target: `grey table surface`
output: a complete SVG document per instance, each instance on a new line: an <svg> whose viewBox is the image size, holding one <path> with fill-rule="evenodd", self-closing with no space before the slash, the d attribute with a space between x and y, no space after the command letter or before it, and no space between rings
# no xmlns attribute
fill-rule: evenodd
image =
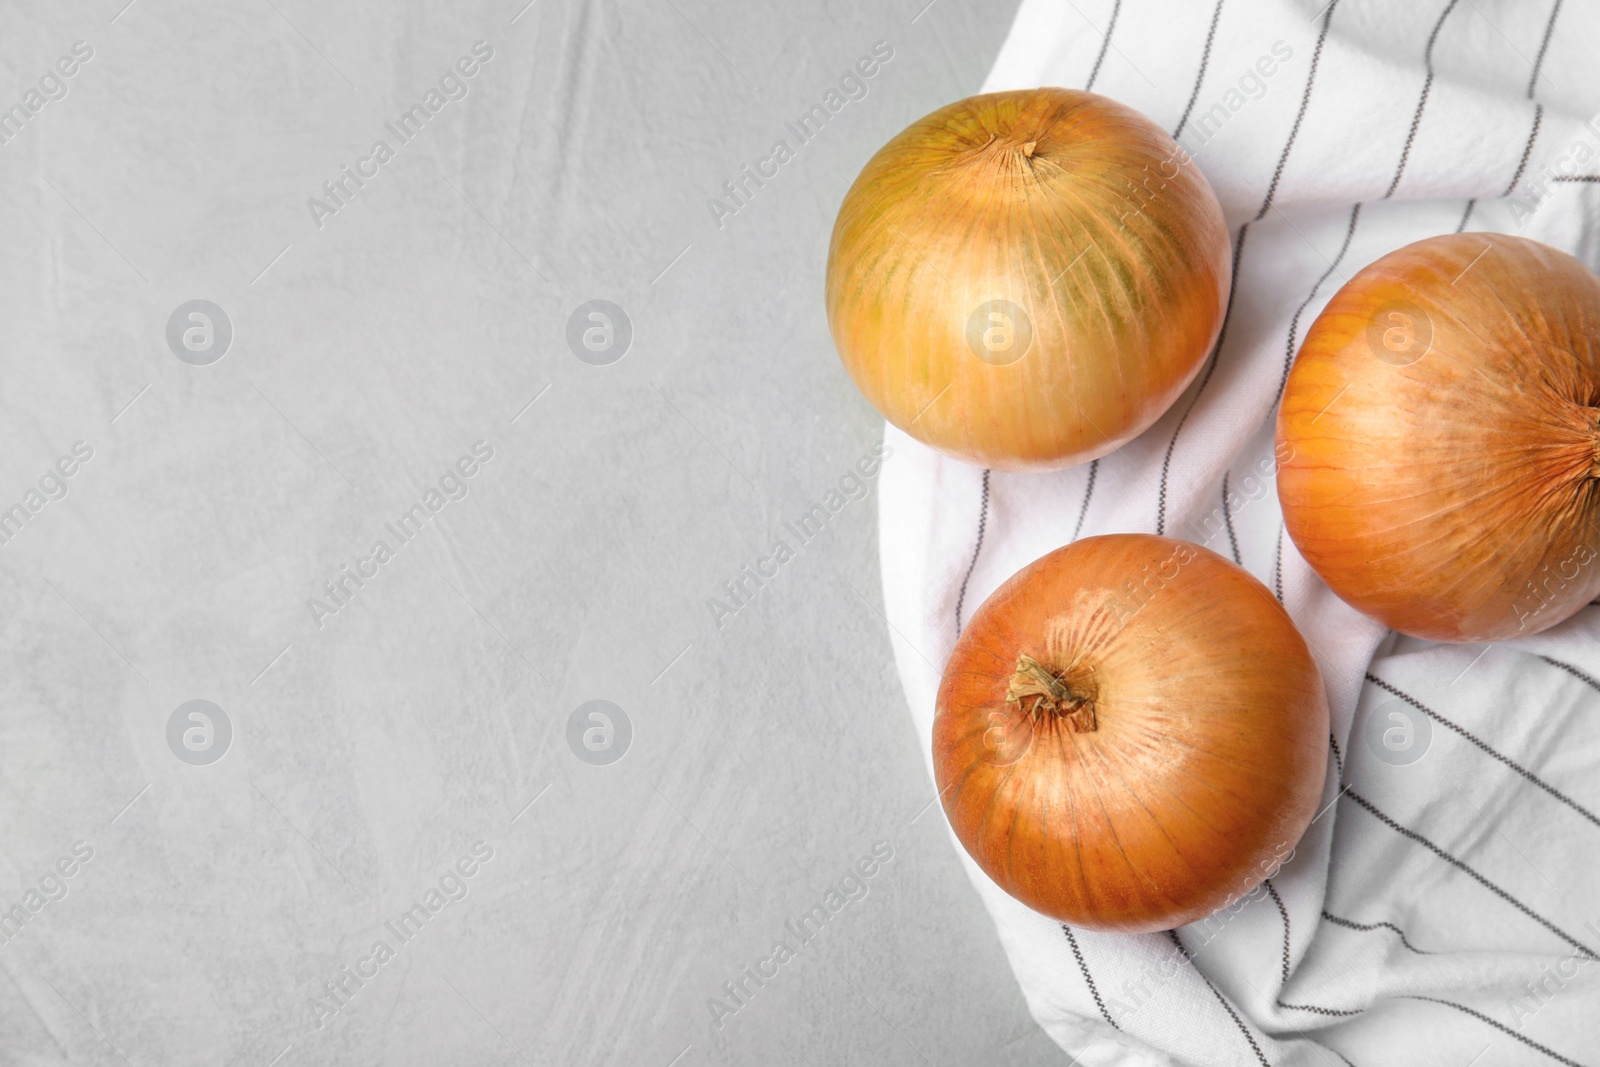
<svg viewBox="0 0 1600 1067"><path fill-rule="evenodd" d="M893 666L881 612L872 492L881 427L834 357L822 307L823 266L834 209L870 151L913 119L978 88L1014 14L1009 0L809 1L770 8L686 0L316 4L310 0L12 0L0 13L0 360L0 581L5 660L0 697L0 1064L1064 1064L1031 1019L939 816Z"/></svg>

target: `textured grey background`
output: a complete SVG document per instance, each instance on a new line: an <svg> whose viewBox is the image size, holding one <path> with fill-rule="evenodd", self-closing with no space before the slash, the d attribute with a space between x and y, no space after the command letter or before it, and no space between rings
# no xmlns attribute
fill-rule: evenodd
<svg viewBox="0 0 1600 1067"><path fill-rule="evenodd" d="M324 4L308 0L12 2L0 14L0 108L21 101L79 40L94 53L0 148L1 509L21 503L78 440L94 453L1 547L0 909L21 908L0 950L0 1062L22 1064L1035 1064L1062 1060L1031 1020L938 814L894 672L880 612L872 498L850 500L804 546L788 529L878 443L881 423L848 384L825 332L821 274L834 208L871 150L914 118L978 88L1014 12L1008 0L746 6L686 0ZM894 58L720 228L706 200L759 159L881 39ZM895 857L718 1030L707 1001L759 959L879 841ZM566 349L567 315L594 297L623 306L635 335L620 363L589 367ZM567 746L568 714L595 697L617 702L632 720L632 747L609 767L582 763ZM196 297L219 304L235 333L220 362L191 367L167 349L168 315ZM193 767L167 747L168 716L189 699L215 701L235 731L220 761ZM494 458L404 547L385 529L480 440ZM482 39L494 57L404 146L384 129ZM480 839L494 853L413 940L402 944L385 924L421 900ZM396 153L343 208L317 225L306 201L382 137ZM794 556L720 629L707 602L782 539ZM394 555L334 616L315 620L307 601L384 539ZM395 952L329 1018L312 1001L383 939Z"/></svg>

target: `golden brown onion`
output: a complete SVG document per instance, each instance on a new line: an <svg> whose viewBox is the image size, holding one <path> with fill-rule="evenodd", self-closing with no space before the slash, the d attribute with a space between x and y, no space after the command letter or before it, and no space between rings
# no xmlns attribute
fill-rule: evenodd
<svg viewBox="0 0 1600 1067"><path fill-rule="evenodd" d="M1438 641L1489 641L1536 633L1568 617L1600 593L1597 420L1600 416L1600 279L1568 254L1524 238L1485 232L1428 238L1388 254L1361 271L1335 295L1310 330L1290 372L1278 420L1279 493L1288 532L1304 558L1341 599L1397 631Z"/></svg>
<svg viewBox="0 0 1600 1067"><path fill-rule="evenodd" d="M1173 140L1138 112L1102 96L1050 88L979 95L942 108L898 134L868 162L844 200L833 231L826 286L829 321L837 349L860 390L892 424L950 456L1013 472L1053 469L1104 455L1149 427L1180 394L1203 363L1218 333L1229 293L1231 252L1222 212L1206 179Z"/></svg>
<svg viewBox="0 0 1600 1067"><path fill-rule="evenodd" d="M1149 932L1191 923L1248 893L1288 857L1316 811L1327 765L1328 709L1319 671L1301 635L1271 593L1249 573L1199 545L1150 535L1124 534L1086 538L1038 559L1010 579L981 606L957 642L939 690L933 740L935 776L949 821L968 852L998 885L1031 908L1066 922L1098 930Z"/></svg>

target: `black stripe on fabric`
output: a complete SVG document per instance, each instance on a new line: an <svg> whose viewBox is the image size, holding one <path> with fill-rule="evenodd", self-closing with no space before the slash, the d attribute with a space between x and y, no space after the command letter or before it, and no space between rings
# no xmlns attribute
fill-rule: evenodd
<svg viewBox="0 0 1600 1067"><path fill-rule="evenodd" d="M1085 86L1085 91L1092 91L1094 85L1110 45L1111 37L1115 30L1121 6L1121 0L1114 0L1113 11L1094 65Z"/></svg>
<svg viewBox="0 0 1600 1067"><path fill-rule="evenodd" d="M1225 526L1229 541L1232 558L1236 564L1242 566L1242 559L1232 519L1232 513L1228 503L1228 489L1230 472L1225 471L1221 489L1222 497L1222 508Z"/></svg>
<svg viewBox="0 0 1600 1067"><path fill-rule="evenodd" d="M1424 57L1426 74L1424 84L1402 152L1400 162L1394 177L1382 199L1389 199L1393 195L1404 173L1408 160L1431 90L1435 75L1432 58L1434 46L1446 20L1460 0L1450 0L1434 25L1427 43Z"/></svg>
<svg viewBox="0 0 1600 1067"><path fill-rule="evenodd" d="M1338 254L1316 281L1305 299L1296 310L1290 323L1280 381L1273 403L1274 408L1281 401L1294 358L1301 318L1328 278L1336 271L1349 249L1360 215L1362 203L1358 201L1352 208L1344 240ZM1393 195L1404 173L1413 143L1419 128L1434 77L1432 56L1434 47L1445 20L1460 0L1448 0L1429 37L1425 50L1426 79L1396 171L1383 200ZM1274 582L1280 604L1283 600L1281 578L1282 529L1274 567ZM1313 76L1322 43L1319 38L1318 54L1313 59ZM1306 98L1308 101L1310 85L1308 81ZM1302 101L1302 117L1306 107ZM1331 6L1327 17L1331 20Z"/></svg>
<svg viewBox="0 0 1600 1067"><path fill-rule="evenodd" d="M1171 460L1181 430L1203 394L1219 359L1229 322L1236 292L1240 260L1249 224L1242 224L1235 244L1229 296L1218 338L1210 356L1208 366L1194 397L1182 415L1166 450L1158 492L1157 535L1165 533L1167 490ZM1314 85L1323 48L1339 0L1332 0L1324 14L1300 106L1288 138L1281 153L1259 211L1252 221L1263 219L1270 209L1285 167L1304 119Z"/></svg>
<svg viewBox="0 0 1600 1067"><path fill-rule="evenodd" d="M1290 934L1290 922L1287 910L1271 879L1267 878L1263 883L1281 916L1283 929L1283 936L1281 966L1281 974L1282 984L1285 989L1289 980L1291 939ZM1284 1003L1279 999L1280 1006Z"/></svg>
<svg viewBox="0 0 1600 1067"><path fill-rule="evenodd" d="M1192 112L1203 84L1224 2L1224 0L1217 0L1211 21L1191 96L1178 123L1174 128L1172 135L1174 140L1178 139Z"/></svg>
<svg viewBox="0 0 1600 1067"><path fill-rule="evenodd" d="M1193 398L1179 420L1165 453L1158 493L1157 535L1164 535L1167 489L1171 461L1178 438L1185 423L1197 404L1215 370L1226 335L1237 287L1240 261L1250 223L1243 223L1234 244L1229 294L1218 336L1208 359L1207 367Z"/></svg>
<svg viewBox="0 0 1600 1067"><path fill-rule="evenodd" d="M1214 995L1246 1039L1262 1067L1272 1067L1252 1033L1229 1002L1199 967L1193 964L1191 955L1182 943L1176 931L1170 929L1167 933L1169 938Z"/></svg>
<svg viewBox="0 0 1600 1067"><path fill-rule="evenodd" d="M1525 96L1531 100L1535 100L1537 83L1563 0L1555 0L1547 22L1539 51L1533 64ZM1501 197L1511 196L1527 165L1542 121L1543 104L1536 106L1534 124L1517 170ZM1456 233L1462 232L1476 204L1476 198L1468 201Z"/></svg>
<svg viewBox="0 0 1600 1067"><path fill-rule="evenodd" d="M1105 1021L1114 1028L1120 1030L1121 1028L1110 1015L1086 964L1073 931L1066 924L1062 924L1062 929L1068 941L1093 1000Z"/></svg>
<svg viewBox="0 0 1600 1067"><path fill-rule="evenodd" d="M962 611L968 587L982 548L989 508L990 496L990 469L984 469L982 477L982 498L976 540L971 559L959 591L955 610L956 622L956 632L959 637L962 626Z"/></svg>
<svg viewBox="0 0 1600 1067"><path fill-rule="evenodd" d="M1536 102L1533 124L1517 169L1501 196L1508 197L1513 194L1518 183L1521 179L1530 160L1532 151L1542 125L1543 105ZM1462 232L1475 207L1477 201L1476 198L1469 200L1460 222L1455 232Z"/></svg>
<svg viewBox="0 0 1600 1067"><path fill-rule="evenodd" d="M1555 182L1592 183L1600 181L1600 175L1557 175L1548 180Z"/></svg>
<svg viewBox="0 0 1600 1067"><path fill-rule="evenodd" d="M1497 751L1473 734L1391 684L1367 672L1366 679L1426 714L1434 721L1454 732L1566 805L1595 825L1600 827L1600 818L1571 798L1513 760Z"/></svg>
<svg viewBox="0 0 1600 1067"><path fill-rule="evenodd" d="M1294 358L1300 323L1304 313L1329 277L1336 271L1349 249L1360 215L1362 203L1358 201L1352 208L1345 236L1339 252L1315 283L1292 317L1286 343L1285 355L1279 384L1273 403L1275 407L1281 399ZM1434 25L1425 49L1426 78L1396 172L1382 199L1388 199L1393 195L1405 171L1410 152L1421 122L1434 77L1432 56L1435 43L1446 19L1460 0L1450 0ZM1281 570L1275 570L1278 599L1282 601ZM1281 532L1279 551L1281 558Z"/></svg>
<svg viewBox="0 0 1600 1067"><path fill-rule="evenodd" d="M1302 100L1288 140L1281 154L1261 207L1253 221L1258 221L1265 217L1271 206L1289 156L1306 113L1314 84L1322 52L1334 12L1340 0L1332 0L1324 14L1322 25L1314 51Z"/></svg>
<svg viewBox="0 0 1600 1067"><path fill-rule="evenodd" d="M1430 955L1434 953L1419 949L1412 945L1401 928L1388 922L1380 922L1369 924L1358 923L1335 915L1324 909L1321 914L1324 919L1337 925L1355 931L1368 932L1380 929L1386 929L1396 934L1404 947L1416 954L1423 954Z"/></svg>
<svg viewBox="0 0 1600 1067"><path fill-rule="evenodd" d="M1340 748L1334 735L1330 732L1329 739L1330 743L1336 763L1336 767L1339 782L1344 781L1344 771L1342 753Z"/></svg>
<svg viewBox="0 0 1600 1067"><path fill-rule="evenodd" d="M1273 582L1276 599L1282 604L1283 600L1282 571L1282 558L1284 534L1284 526L1280 522L1280 532L1277 539L1273 567Z"/></svg>
<svg viewBox="0 0 1600 1067"><path fill-rule="evenodd" d="M1547 656L1540 656L1539 658L1579 679L1597 691L1600 691L1600 681L1581 671L1575 667Z"/></svg>
<svg viewBox="0 0 1600 1067"><path fill-rule="evenodd" d="M1072 539L1076 541L1080 535L1095 486L1098 464L1098 458L1089 464L1087 483L1083 502Z"/></svg>
<svg viewBox="0 0 1600 1067"><path fill-rule="evenodd" d="M1543 104L1536 104L1534 122L1520 162L1516 171L1502 196L1507 197L1511 196L1525 171L1542 124Z"/></svg>
<svg viewBox="0 0 1600 1067"><path fill-rule="evenodd" d="M1345 793L1361 807L1395 832L1422 845L1434 854L1457 868L1531 919L1592 959L1600 959L1593 950L1538 914L1470 866L1446 852L1425 837L1397 823L1360 794L1347 787Z"/></svg>
<svg viewBox="0 0 1600 1067"><path fill-rule="evenodd" d="M1336 270L1349 250L1363 204L1358 201L1352 209L1343 242L1337 255L1318 279L1305 299L1296 310L1292 318L1286 344L1285 357L1279 386L1273 402L1274 407L1282 397L1290 368L1293 362L1301 318L1321 287Z"/></svg>
<svg viewBox="0 0 1600 1067"><path fill-rule="evenodd" d="M1282 919L1283 937L1281 967L1282 989L1286 989L1289 979L1291 938L1289 914L1271 879L1267 878L1264 883ZM1349 1010L1328 1008L1316 1005L1288 1003L1279 996L1275 1000L1277 1006L1286 1009L1304 1011L1331 1017L1351 1017L1364 1014L1364 1009ZM1335 1051L1347 1065L1351 1062ZM1320 1048L1326 1047L1317 1042L1312 1042Z"/></svg>
<svg viewBox="0 0 1600 1067"><path fill-rule="evenodd" d="M1269 877L1263 883L1277 908L1282 920L1283 934L1281 968L1282 988L1286 988L1289 980L1291 939L1290 920L1286 907ZM1349 1017L1363 1014L1364 1009L1349 1010L1328 1008L1320 1006L1289 1003L1278 997L1276 1003L1278 1007L1315 1013L1331 1017Z"/></svg>
<svg viewBox="0 0 1600 1067"><path fill-rule="evenodd" d="M1358 1016L1364 1014L1364 1009L1334 1009L1312 1005L1303 1005L1283 1002L1280 998L1277 1002L1278 1006L1287 1009L1311 1012L1332 1017L1345 1017Z"/></svg>
<svg viewBox="0 0 1600 1067"><path fill-rule="evenodd" d="M1563 0L1555 0L1550 16L1547 23L1541 45L1534 62L1527 91L1528 98L1532 99L1535 95L1535 90L1551 39L1557 18L1561 9Z"/></svg>
<svg viewBox="0 0 1600 1067"><path fill-rule="evenodd" d="M1469 1015L1506 1034L1568 1067L1586 1067L1577 1061L1570 1059L1475 1010L1457 1003L1427 996L1400 994L1406 999L1423 1001L1450 1007Z"/></svg>

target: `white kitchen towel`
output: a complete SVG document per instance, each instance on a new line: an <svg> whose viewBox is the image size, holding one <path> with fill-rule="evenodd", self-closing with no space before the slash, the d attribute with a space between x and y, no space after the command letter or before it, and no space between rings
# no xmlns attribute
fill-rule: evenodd
<svg viewBox="0 0 1600 1067"><path fill-rule="evenodd" d="M963 621L1006 578L1031 560L1082 535L1141 530L1194 539L1242 563L1278 593L1318 656L1334 713L1324 810L1281 872L1235 908L1174 933L1127 937L1071 929L1024 908L966 860L1036 1019L1079 1064L1492 1065L1600 1063L1600 614L1594 607L1540 636L1491 646L1444 646L1392 636L1332 596L1285 537L1273 485L1272 422L1290 358L1322 305L1360 267L1409 241L1464 229L1515 232L1561 247L1600 268L1600 78L1600 3L1579 0L1025 0L986 88L1087 87L1132 105L1179 137L1217 190L1235 242L1233 298L1219 347L1183 398L1144 436L1095 463L1046 475L993 474L940 456L891 427L885 436L900 458L885 469L880 494L881 555L888 622L920 743L927 753L938 677ZM1385 729L1412 743L1398 755L1381 742Z"/></svg>

